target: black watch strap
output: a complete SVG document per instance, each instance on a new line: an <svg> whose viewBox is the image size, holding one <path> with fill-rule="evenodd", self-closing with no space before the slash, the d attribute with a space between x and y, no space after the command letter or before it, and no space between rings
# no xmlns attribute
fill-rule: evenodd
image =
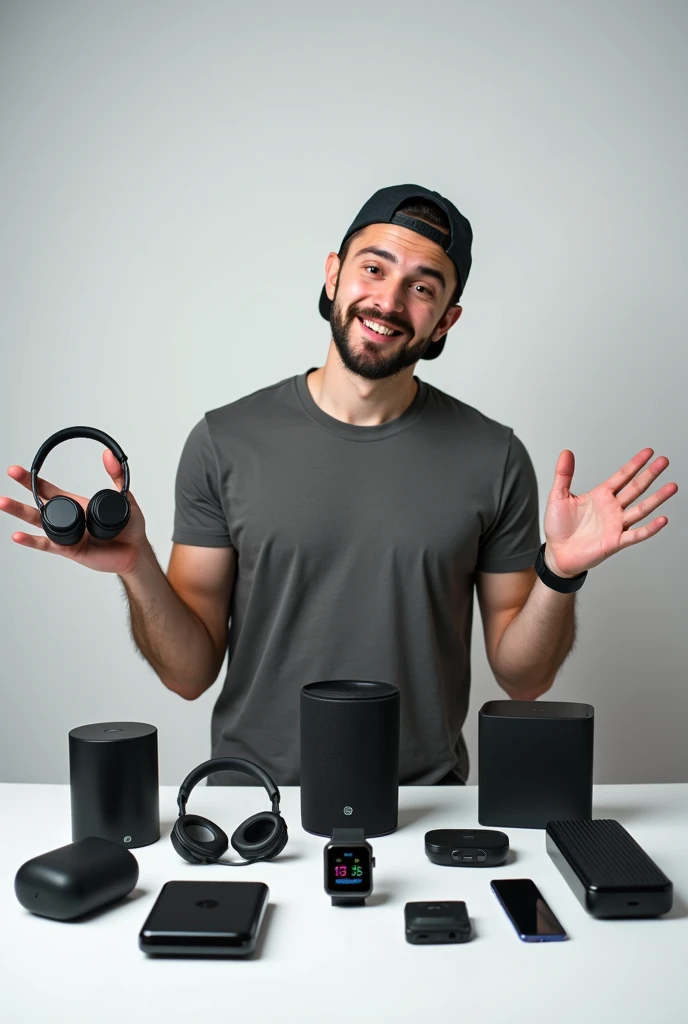
<svg viewBox="0 0 688 1024"><path fill-rule="evenodd" d="M332 832L332 842L344 843L365 842L365 832L363 828L334 828Z"/></svg>
<svg viewBox="0 0 688 1024"><path fill-rule="evenodd" d="M341 897L331 896L331 906L365 906L365 897Z"/></svg>
<svg viewBox="0 0 688 1024"><path fill-rule="evenodd" d="M577 591L582 587L587 575L587 570L573 577L568 578L559 576L551 571L547 566L544 559L545 541L540 548L536 557L534 568L538 576L546 586L560 593L572 593Z"/></svg>

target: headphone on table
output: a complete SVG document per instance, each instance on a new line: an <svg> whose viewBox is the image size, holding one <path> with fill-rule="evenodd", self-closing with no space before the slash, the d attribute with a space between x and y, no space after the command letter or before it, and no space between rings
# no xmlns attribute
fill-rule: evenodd
<svg viewBox="0 0 688 1024"><path fill-rule="evenodd" d="M58 544L67 546L77 544L84 534L85 528L95 538L101 540L111 540L123 530L130 518L130 506L127 496L129 485L129 471L127 457L114 439L99 429L86 426L75 426L57 431L41 445L31 465L31 483L34 500L40 512L42 526L49 539ZM124 472L124 481L121 491L108 488L100 490L90 499L85 513L80 504L65 495L57 495L43 504L37 493L37 475L48 453L60 443L73 438L88 438L99 441L113 453L120 463Z"/></svg>
<svg viewBox="0 0 688 1024"><path fill-rule="evenodd" d="M221 757L207 760L191 771L181 785L177 800L180 815L174 825L170 836L173 847L182 858L191 863L220 863L232 866L245 866L256 861L272 859L284 849L288 839L287 826L279 811L280 794L278 788L267 772L248 760L232 757ZM245 860L241 863L218 860L228 849L229 841L225 832L209 819L186 813L186 803L193 788L202 780L215 771L232 770L251 776L263 785L271 799L272 809L254 814L241 823L231 837L231 845ZM197 834L205 829L211 833L211 839L203 840Z"/></svg>

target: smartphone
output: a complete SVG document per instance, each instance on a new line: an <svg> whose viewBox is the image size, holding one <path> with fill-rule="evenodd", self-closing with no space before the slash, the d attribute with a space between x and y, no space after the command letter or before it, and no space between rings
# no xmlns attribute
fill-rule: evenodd
<svg viewBox="0 0 688 1024"><path fill-rule="evenodd" d="M471 924L464 901L438 901L436 902L406 902L405 907L405 935L408 942L414 944L458 943L468 941L471 937Z"/></svg>
<svg viewBox="0 0 688 1024"><path fill-rule="evenodd" d="M533 881L527 878L519 879L508 879L492 880L490 885L521 939L527 942L561 941L568 938L567 934Z"/></svg>
<svg viewBox="0 0 688 1024"><path fill-rule="evenodd" d="M254 951L268 902L269 890L265 883L243 881L168 881L163 886L139 934L139 948L149 955L163 955L246 956Z"/></svg>

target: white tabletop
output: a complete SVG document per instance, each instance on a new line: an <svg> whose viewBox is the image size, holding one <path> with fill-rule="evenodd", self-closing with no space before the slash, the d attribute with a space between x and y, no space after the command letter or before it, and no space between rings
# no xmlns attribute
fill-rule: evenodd
<svg viewBox="0 0 688 1024"><path fill-rule="evenodd" d="M505 828L512 845L508 863L500 868L440 867L424 856L423 833L437 827L477 827L477 787L401 787L398 832L371 840L375 856L374 891L365 908L332 908L323 888L322 852L326 841L301 829L299 787L283 787L281 808L289 829L289 843L278 859L243 868L191 865L179 859L168 838L176 813L176 787L160 787L161 840L132 851L139 864L139 883L131 895L80 922L57 922L31 914L17 902L13 887L15 872L26 860L71 842L69 788L65 785L1 784L2 870L0 997L5 1022L52 1022L230 1024L392 1021L422 1023L436 1019L459 1024L470 1021L575 1024L687 1024L688 1013L688 784L595 786L593 817L618 819L674 883L674 906L663 918L599 922L586 913L546 853L543 830ZM262 880L270 887L270 903L256 955L246 959L150 959L138 947L139 931L165 880L201 879ZM494 877L532 877L566 929L570 941L532 945L520 941L488 885ZM465 899L474 929L474 939L467 944L414 946L405 942L403 912L406 901ZM269 806L264 790L254 787L201 787L195 788L188 811L210 817L230 835L243 819Z"/></svg>

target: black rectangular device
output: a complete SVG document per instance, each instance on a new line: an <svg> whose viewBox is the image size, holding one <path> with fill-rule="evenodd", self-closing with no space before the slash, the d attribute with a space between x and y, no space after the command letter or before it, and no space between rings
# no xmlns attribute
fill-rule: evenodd
<svg viewBox="0 0 688 1024"><path fill-rule="evenodd" d="M258 935L268 902L269 890L265 883L244 881L168 881L163 886L139 934L139 948L150 955L246 956L255 950Z"/></svg>
<svg viewBox="0 0 688 1024"><path fill-rule="evenodd" d="M671 909L673 898L673 884L619 822L612 819L556 820L548 823L546 829L546 850L585 909L596 918L625 918L659 916Z"/></svg>
<svg viewBox="0 0 688 1024"><path fill-rule="evenodd" d="M594 745L594 708L589 704L540 700L496 700L487 702L480 708L478 726L478 822L488 826L545 829L548 820L592 817L593 751Z"/></svg>
<svg viewBox="0 0 688 1024"><path fill-rule="evenodd" d="M567 934L533 881L527 878L517 879L510 878L491 881L491 887L521 939L527 942L561 941L568 938Z"/></svg>
<svg viewBox="0 0 688 1024"><path fill-rule="evenodd" d="M472 929L465 902L461 901L438 901L434 902L406 902L405 907L405 935L408 942L414 944L460 943L468 941L471 937Z"/></svg>

